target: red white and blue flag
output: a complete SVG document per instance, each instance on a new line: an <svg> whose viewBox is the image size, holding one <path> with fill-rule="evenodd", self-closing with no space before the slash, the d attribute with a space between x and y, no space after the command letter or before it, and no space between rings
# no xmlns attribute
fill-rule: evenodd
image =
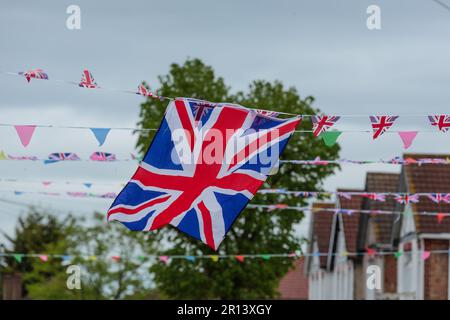
<svg viewBox="0 0 450 320"><path fill-rule="evenodd" d="M398 194L395 198L395 199L398 203L407 205L407 204L411 203L415 203L419 202L419 195L413 194L409 194L401 195L403 194Z"/></svg>
<svg viewBox="0 0 450 320"><path fill-rule="evenodd" d="M281 119L262 116L255 112L244 107L222 103L209 106L200 100L179 98L170 102L160 126L147 152L134 175L117 197L108 212L108 221L118 220L131 230L145 231L158 229L170 224L185 233L201 241L216 250L235 221L264 182L300 121L299 117Z"/></svg>
<svg viewBox="0 0 450 320"><path fill-rule="evenodd" d="M45 160L44 163L49 164L47 163L52 163L62 161L77 161L81 159L74 153L53 153L49 155L48 160Z"/></svg>
<svg viewBox="0 0 450 320"><path fill-rule="evenodd" d="M432 115L428 116L430 122L432 126L436 126L439 130L439 131L446 132L450 129L450 115Z"/></svg>
<svg viewBox="0 0 450 320"><path fill-rule="evenodd" d="M103 152L94 152L90 157L91 160L94 161L115 161L117 160L115 154L111 153Z"/></svg>
<svg viewBox="0 0 450 320"><path fill-rule="evenodd" d="M98 88L98 86L93 77L90 71L86 70L84 70L82 74L82 76L81 80L79 84L80 87L89 88Z"/></svg>
<svg viewBox="0 0 450 320"><path fill-rule="evenodd" d="M19 72L19 75L23 75L27 80L29 83L31 79L31 78L48 80L48 76L47 73L43 72L45 71L41 69L36 69L32 70L28 70L24 72Z"/></svg>
<svg viewBox="0 0 450 320"><path fill-rule="evenodd" d="M138 86L138 92L137 90L136 94L141 95L147 97L154 97L154 94L148 89L143 85L142 84Z"/></svg>
<svg viewBox="0 0 450 320"><path fill-rule="evenodd" d="M317 137L322 133L330 129L340 118L339 116L327 116L323 115L325 116L312 116L311 119L313 126L312 131L313 129L313 134L316 138Z"/></svg>
<svg viewBox="0 0 450 320"><path fill-rule="evenodd" d="M371 124L372 122L373 134L373 140L377 139L380 135L384 134L394 123L398 116L370 116Z"/></svg>
<svg viewBox="0 0 450 320"><path fill-rule="evenodd" d="M442 193L433 193L429 195L428 194L429 199L436 203L442 203L440 202L449 203L450 199L450 194Z"/></svg>
<svg viewBox="0 0 450 320"><path fill-rule="evenodd" d="M387 199L385 199L385 194L381 193L366 193L362 195L362 196L371 200L383 202Z"/></svg>

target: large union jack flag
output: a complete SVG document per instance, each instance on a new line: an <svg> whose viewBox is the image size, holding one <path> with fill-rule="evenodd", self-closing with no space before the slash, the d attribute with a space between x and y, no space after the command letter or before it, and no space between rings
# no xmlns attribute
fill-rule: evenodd
<svg viewBox="0 0 450 320"><path fill-rule="evenodd" d="M313 126L313 134L316 138L317 137L322 133L330 129L340 118L340 116L327 116L323 115L325 116L312 116L311 119Z"/></svg>
<svg viewBox="0 0 450 320"><path fill-rule="evenodd" d="M372 122L373 134L373 138L374 140L384 133L392 126L394 122L398 117L399 116L370 116L371 124Z"/></svg>
<svg viewBox="0 0 450 320"><path fill-rule="evenodd" d="M198 100L179 98L170 102L160 126L147 152L134 175L117 197L108 212L108 221L117 220L130 229L144 231L158 229L169 224L189 235L203 242L216 251L230 227L266 179L299 122L301 118L279 119L260 115L253 111L240 106L225 104L208 105ZM207 155L213 155L213 162Z"/></svg>
<svg viewBox="0 0 450 320"><path fill-rule="evenodd" d="M428 116L430 122L432 126L436 126L439 130L443 132L447 132L450 128L450 115L431 115L433 116Z"/></svg>

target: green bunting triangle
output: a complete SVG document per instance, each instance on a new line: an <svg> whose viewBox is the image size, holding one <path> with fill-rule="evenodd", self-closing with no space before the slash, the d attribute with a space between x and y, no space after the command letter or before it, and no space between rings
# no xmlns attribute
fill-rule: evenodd
<svg viewBox="0 0 450 320"><path fill-rule="evenodd" d="M23 256L20 254L16 254L15 253L14 258L18 263L21 263L22 259Z"/></svg>
<svg viewBox="0 0 450 320"><path fill-rule="evenodd" d="M397 259L404 253L400 251L396 252L395 251L394 255L396 259Z"/></svg>
<svg viewBox="0 0 450 320"><path fill-rule="evenodd" d="M342 132L334 130L333 131L329 131L323 132L320 136L324 142L326 146L330 147L334 145L336 142L338 138L342 133Z"/></svg>
<svg viewBox="0 0 450 320"><path fill-rule="evenodd" d="M262 258L265 260L270 260L270 255L262 255Z"/></svg>

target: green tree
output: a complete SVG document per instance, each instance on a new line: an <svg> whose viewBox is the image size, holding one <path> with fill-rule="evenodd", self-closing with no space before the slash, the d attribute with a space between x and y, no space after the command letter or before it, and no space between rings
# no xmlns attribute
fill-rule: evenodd
<svg viewBox="0 0 450 320"><path fill-rule="evenodd" d="M151 268L160 291L172 298L213 298L238 299L271 298L276 297L279 280L292 267L292 260L273 258L268 261L260 259L247 259L242 264L230 259L222 259L217 262L206 259L199 259L194 262L178 259L174 260L168 265L154 264ZM310 106L314 101L312 97L301 98L295 88L285 88L281 82L254 81L249 87L248 91L231 94L223 79L215 75L213 69L197 59L189 59L182 65L172 64L167 75L159 77L160 86L157 91L160 95L172 97L192 97L216 102L229 101L249 107L276 110L296 114L314 114L320 111ZM269 213L247 208L236 221L217 252L226 254L253 253L284 253L299 250L301 239L295 235L295 227L303 217L303 213L294 211L273 212ZM319 190L325 177L333 173L336 167L330 166L307 166L283 165L277 175L270 176L264 187L304 190ZM214 254L207 246L169 227L151 233L149 239L152 250L156 248L161 255L184 254ZM324 159L337 159L339 149L338 145L329 148L310 134L294 134L282 156L283 159L311 159L319 156ZM150 99L141 105L140 120L137 124L142 128L157 128L165 111L166 102ZM291 205L306 205L303 199L270 194L264 195L258 194L251 203L273 203L282 202ZM137 146L142 154L146 151L155 132L139 131ZM311 129L311 124L307 121L300 124L299 129ZM168 242L169 246L162 246Z"/></svg>
<svg viewBox="0 0 450 320"><path fill-rule="evenodd" d="M129 231L117 223L104 224L104 214L94 214L94 220L84 224L84 219L75 219L71 216L65 217L61 219L57 216L37 211L33 209L28 215L19 219L14 236L7 236L10 248L5 253L48 254L48 261L42 261L37 257L28 257L24 256L20 258L8 257L6 265L2 272L20 272L23 279L27 297L33 299L113 299L154 298L158 297L157 292L153 289L151 279L148 274L148 266L151 261L145 257L145 252L150 252L141 247L147 243L146 234ZM70 290L67 286L68 275L66 271L69 264L81 267L81 290L74 289ZM63 256L72 257L67 261L63 260Z"/></svg>
<svg viewBox="0 0 450 320"><path fill-rule="evenodd" d="M13 236L3 234L7 241L5 253L16 253L20 255L5 258L6 264L2 271L3 273L14 272L22 274L24 289L25 294L29 293L29 288L34 284L47 281L57 274L64 271L59 261L50 261L43 267L39 262L40 260L36 257L21 256L20 254L32 254L55 253L65 252L70 245L67 241L68 237L76 227L76 221L71 215L67 216L63 221L51 214L37 211L35 208L30 208L29 213L24 217L19 218Z"/></svg>

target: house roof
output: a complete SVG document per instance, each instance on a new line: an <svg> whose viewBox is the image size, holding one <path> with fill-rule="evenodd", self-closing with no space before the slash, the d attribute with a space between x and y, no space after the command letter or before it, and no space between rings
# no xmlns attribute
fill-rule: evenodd
<svg viewBox="0 0 450 320"><path fill-rule="evenodd" d="M280 299L308 299L308 278L305 274L304 270L305 266L305 259L306 258L302 257L294 261L294 268L289 271L281 280L279 285Z"/></svg>
<svg viewBox="0 0 450 320"><path fill-rule="evenodd" d="M316 241L320 253L328 253L329 251L330 239L333 221L333 216L332 212L320 210L324 208L328 209L331 208L335 208L335 203L327 203L317 202L312 205L313 209L312 220L312 242ZM320 259L320 268L326 268L327 260L327 256L322 255L319 259ZM312 246L310 246L310 253L312 253Z"/></svg>
<svg viewBox="0 0 450 320"><path fill-rule="evenodd" d="M346 247L348 252L357 252L357 240L359 229L359 224L360 218L362 214L359 212L351 215L346 214L342 214L342 220L343 224ZM363 197L359 195L352 195L350 200L342 196L338 196L339 206L340 208L344 209L361 210L362 207ZM359 192L362 190L342 189L337 189L338 192Z"/></svg>
<svg viewBox="0 0 450 320"><path fill-rule="evenodd" d="M406 183L407 192L412 193L430 192L431 193L450 193L450 164L425 164L419 165L415 164L403 165L405 183ZM417 233L450 233L450 217L446 217L439 225L435 216L414 215ZM418 203L412 205L413 212L423 212L421 211L450 213L450 204L440 203L438 204L427 198L421 197ZM405 154L404 158L411 158L415 159L426 158L433 158L446 159L450 158L450 154Z"/></svg>
<svg viewBox="0 0 450 320"><path fill-rule="evenodd" d="M388 173L368 172L366 178L366 192L397 192L399 189L400 174L394 173ZM378 244L391 244L393 225L394 222L397 217L391 215L382 214L378 215L374 215L370 216L370 220L374 228L374 233L375 237L374 241ZM385 202L368 199L364 199L364 208L368 210L379 210L394 211L395 209L396 203L393 197L387 197ZM373 243L367 243L369 246Z"/></svg>

